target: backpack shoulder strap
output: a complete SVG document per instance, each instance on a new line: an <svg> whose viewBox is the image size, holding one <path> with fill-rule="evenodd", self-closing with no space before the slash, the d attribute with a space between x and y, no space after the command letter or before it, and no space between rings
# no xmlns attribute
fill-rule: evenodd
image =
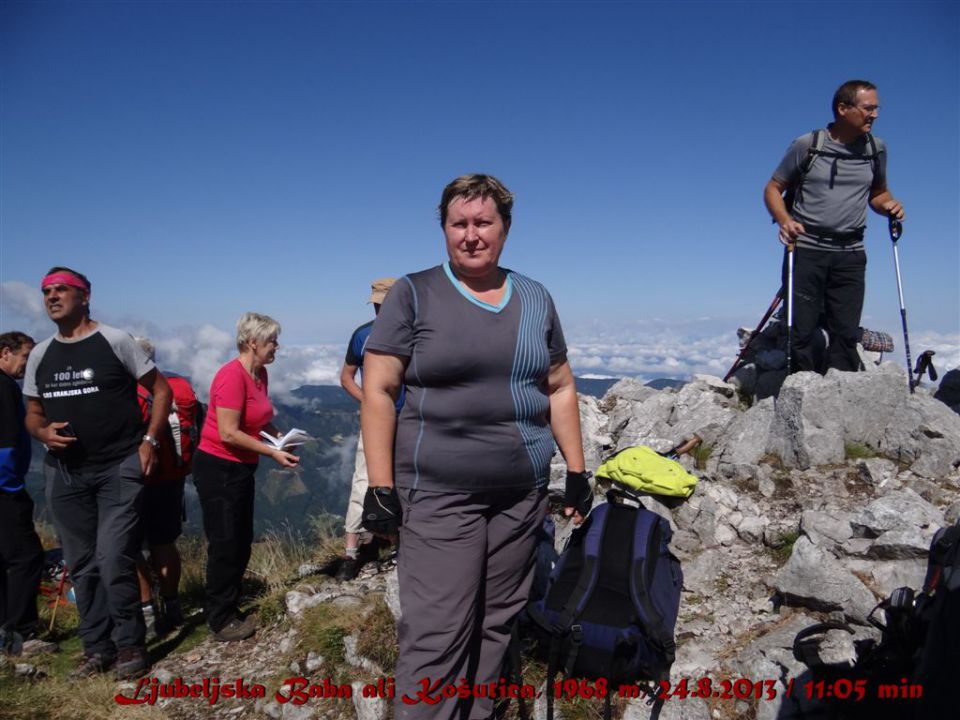
<svg viewBox="0 0 960 720"><path fill-rule="evenodd" d="M807 153L800 166L800 171L799 175L793 184L787 188L784 194L784 200L787 211L791 212L796 201L802 197L802 186L807 175L810 171L817 156L822 155L825 138L825 132L822 128L811 131L811 143L808 148Z"/></svg>
<svg viewBox="0 0 960 720"><path fill-rule="evenodd" d="M595 508L589 516L589 525L585 530L585 534L582 545L583 563L577 583L571 592L560 614L557 624L560 629L567 629L571 624L582 612L594 591L599 575L599 558L603 540L609 508L609 504L601 504Z"/></svg>
<svg viewBox="0 0 960 720"><path fill-rule="evenodd" d="M876 177L879 171L879 153L874 136L869 131L866 135L866 142L870 149L870 157L873 175Z"/></svg>
<svg viewBox="0 0 960 720"><path fill-rule="evenodd" d="M660 547L665 535L669 531L664 530L665 520L655 513L642 507L637 511L630 582L631 593L635 608L650 638L671 656L675 646L672 631L666 627L665 619L654 602L652 596L652 587L656 577L657 566L660 556Z"/></svg>
<svg viewBox="0 0 960 720"><path fill-rule="evenodd" d="M812 132L812 141L807 153L806 157L801 167L801 175L798 182L802 182L803 178L808 174L817 156L822 153L825 140L825 133L823 129L817 129Z"/></svg>

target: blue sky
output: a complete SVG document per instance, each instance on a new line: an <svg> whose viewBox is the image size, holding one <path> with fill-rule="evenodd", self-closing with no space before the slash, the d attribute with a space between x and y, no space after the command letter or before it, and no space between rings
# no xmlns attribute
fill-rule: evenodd
<svg viewBox="0 0 960 720"><path fill-rule="evenodd" d="M842 80L861 76L879 85L882 110L874 132L889 143L889 183L909 214L900 251L914 355L925 346L940 348L942 369L960 364L960 4L916 2L373 3L14 3L0 6L0 330L26 327L44 336L53 329L39 311L38 278L54 263L74 266L91 276L96 317L161 338L161 362L187 362L214 336L226 355L235 318L249 309L280 319L286 345L323 347L324 365L311 379L329 376L352 329L371 315L365 301L370 279L422 269L445 259L435 207L445 182L467 171L497 174L516 194L514 221L502 263L544 282L553 294L582 369L650 374L718 369L733 353L737 325L755 325L778 287L780 245L760 199L763 186L792 138L827 123L832 92ZM870 215L865 326L893 333L899 348L900 324L891 249L883 219Z"/></svg>

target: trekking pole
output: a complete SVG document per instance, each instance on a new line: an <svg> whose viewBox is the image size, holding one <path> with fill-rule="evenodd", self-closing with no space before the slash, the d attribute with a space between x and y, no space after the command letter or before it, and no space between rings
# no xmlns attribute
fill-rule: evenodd
<svg viewBox="0 0 960 720"><path fill-rule="evenodd" d="M54 626L58 609L60 602L67 573L65 564L61 572L61 577L57 587L57 593L54 601L48 633L52 633Z"/></svg>
<svg viewBox="0 0 960 720"><path fill-rule="evenodd" d="M748 337L733 364L727 372L723 379L724 382L728 382L730 378L739 367L743 358L746 354L753 342L782 301L783 291L782 286L778 291L770 305L757 326Z"/></svg>
<svg viewBox="0 0 960 720"><path fill-rule="evenodd" d="M787 274L787 332L786 355L786 365L787 375L791 374L792 356L792 344L794 297L794 261L795 245L789 242L786 246L788 271Z"/></svg>
<svg viewBox="0 0 960 720"><path fill-rule="evenodd" d="M909 389L911 394L914 393L915 386L913 380L913 369L910 352L908 333L907 318L903 294L897 243L902 235L902 223L895 218L889 217L889 230L892 244L900 309L904 338L904 342Z"/></svg>

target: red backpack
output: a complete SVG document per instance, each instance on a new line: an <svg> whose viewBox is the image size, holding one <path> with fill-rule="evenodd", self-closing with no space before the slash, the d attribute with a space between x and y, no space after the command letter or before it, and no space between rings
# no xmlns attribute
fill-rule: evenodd
<svg viewBox="0 0 960 720"><path fill-rule="evenodd" d="M179 480L191 473L193 455L198 444L203 420L203 405L198 400L191 386L183 377L167 377L173 396L173 400L168 420L158 436L158 467L151 479L159 481ZM143 386L138 386L138 397L145 421L148 421L152 410L153 395Z"/></svg>

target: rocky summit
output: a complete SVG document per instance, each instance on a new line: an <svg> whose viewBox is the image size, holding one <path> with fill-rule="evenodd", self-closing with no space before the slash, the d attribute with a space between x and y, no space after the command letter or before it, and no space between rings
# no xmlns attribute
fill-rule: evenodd
<svg viewBox="0 0 960 720"><path fill-rule="evenodd" d="M785 693L791 681L809 678L808 667L794 657L793 642L800 630L829 618L848 624L853 631L828 632L820 652L841 663L854 661L858 642L881 635L867 620L879 602L900 586L921 587L931 536L960 517L960 415L924 388L911 395L903 370L888 362L863 373L794 374L784 380L777 396L750 393L741 385L699 375L681 387L655 390L629 378L614 384L602 399L581 395L580 406L587 463L592 470L614 452L640 443L664 452L697 433L704 443L680 462L700 479L693 496L682 502L645 498L645 505L668 519L674 531L672 546L683 565L684 583L677 634L678 650L671 678L674 685L686 678L692 688L706 677L718 688L723 680L745 679L772 691L762 697L670 699L659 711L660 720L777 719L808 717L817 700ZM395 568L369 563L354 582L338 583L309 565L301 569L302 578L287 589L281 620L262 628L255 639L227 647L209 640L189 651L168 656L151 673L162 681L200 682L202 678L245 678L268 686L264 697L222 699L215 704L179 698L159 699L156 706L168 717L355 718L369 720L393 717L387 700L363 691L390 677L392 669L360 636L376 611L369 599L382 597L393 619L399 615ZM322 695L324 681L337 674L353 691L297 703L280 701L274 694L278 682L297 677ZM318 608L362 614L358 633L337 634L309 632ZM615 702L614 715L634 720L651 717L651 707L640 699ZM600 702L591 710L558 705L556 717L600 717ZM564 467L558 456L553 467L551 491L561 493ZM560 522L556 543L561 546L571 530ZM534 709L535 718L546 716L542 697Z"/></svg>

